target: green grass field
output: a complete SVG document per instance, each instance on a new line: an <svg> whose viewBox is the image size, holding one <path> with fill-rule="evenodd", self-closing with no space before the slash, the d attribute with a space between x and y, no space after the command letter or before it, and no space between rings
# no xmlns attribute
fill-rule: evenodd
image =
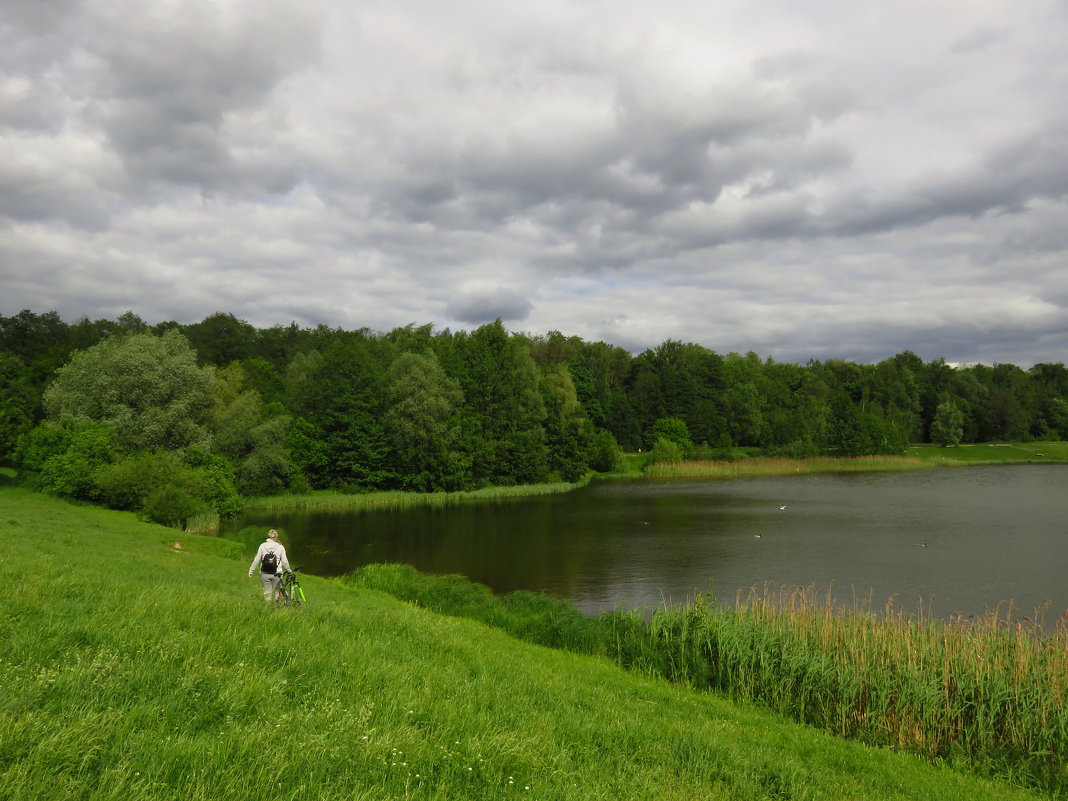
<svg viewBox="0 0 1068 801"><path fill-rule="evenodd" d="M1068 462L1068 442L1033 442L1031 443L989 443L967 444L950 447L941 447L929 444L913 445L907 450L907 455L940 464L952 465L956 464L999 463L1006 462L1027 463Z"/></svg>
<svg viewBox="0 0 1068 801"><path fill-rule="evenodd" d="M756 709L621 670L610 662L523 643L477 622L445 617L336 580L306 577L307 608L265 608L240 545L144 524L128 514L73 504L0 485L0 563L6 591L0 610L0 797L11 801L78 799L272 800L497 799L799 799L941 799L1013 801L1043 796L964 775L917 758L838 739Z"/></svg>

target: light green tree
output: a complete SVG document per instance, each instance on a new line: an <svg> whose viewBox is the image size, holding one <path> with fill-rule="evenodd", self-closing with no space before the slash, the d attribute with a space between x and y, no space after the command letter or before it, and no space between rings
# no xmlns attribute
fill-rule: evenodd
<svg viewBox="0 0 1068 801"><path fill-rule="evenodd" d="M650 431L648 437L654 448L662 448L659 440L665 440L674 444L679 454L679 458L686 458L692 453L694 448L689 430L683 419L672 417L658 419Z"/></svg>
<svg viewBox="0 0 1068 801"><path fill-rule="evenodd" d="M211 437L201 422L203 412L211 405L214 367L198 367L195 355L184 336L172 328L159 336L148 334L129 334L109 337L93 347L74 353L69 362L57 371L56 377L43 396L46 413L54 420L70 420L102 423L116 432L120 446L127 451L166 449L171 450L194 445L206 445Z"/></svg>
<svg viewBox="0 0 1068 801"><path fill-rule="evenodd" d="M586 416L577 396L576 388L566 365L559 363L546 369L542 377L543 400L548 414L544 422L549 469L565 481L577 481L587 470L594 430Z"/></svg>
<svg viewBox="0 0 1068 801"><path fill-rule="evenodd" d="M677 443L673 440L663 437L658 437L655 443L647 458L649 464L670 463L679 462L683 460L683 454Z"/></svg>
<svg viewBox="0 0 1068 801"><path fill-rule="evenodd" d="M931 441L944 447L954 446L960 443L963 433L964 417L963 413L954 400L947 398L938 405L935 416L931 425Z"/></svg>

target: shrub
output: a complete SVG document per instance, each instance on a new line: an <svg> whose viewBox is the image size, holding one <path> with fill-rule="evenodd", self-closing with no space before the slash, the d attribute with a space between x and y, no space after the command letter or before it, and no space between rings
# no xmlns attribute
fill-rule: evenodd
<svg viewBox="0 0 1068 801"><path fill-rule="evenodd" d="M143 513L150 521L171 527L184 529L188 520L193 516L207 512L209 508L207 503L180 487L170 484L166 484L152 491L144 503Z"/></svg>
<svg viewBox="0 0 1068 801"><path fill-rule="evenodd" d="M694 447L688 427L683 419L672 417L658 419L654 424L648 435L648 440L653 443L654 451L661 440L667 440L676 446L680 454L680 459L674 459L677 461L690 455Z"/></svg>
<svg viewBox="0 0 1068 801"><path fill-rule="evenodd" d="M589 467L598 472L610 472L622 469L623 458L621 449L612 433L604 429L597 429L591 440L589 458Z"/></svg>
<svg viewBox="0 0 1068 801"><path fill-rule="evenodd" d="M186 520L193 515L212 511L221 515L232 514L241 509L241 502L234 485L232 474L227 461L196 448L184 453L170 451L138 452L115 463L99 467L93 476L100 498L111 507L141 511L155 522ZM194 500L195 504L187 503L186 498Z"/></svg>
<svg viewBox="0 0 1068 801"><path fill-rule="evenodd" d="M18 461L23 468L30 472L28 483L36 489L55 495L83 500L98 500L100 492L92 476L98 468L114 461L120 455L115 432L106 425L67 420L62 424L44 422L22 437L18 453Z"/></svg>
<svg viewBox="0 0 1068 801"><path fill-rule="evenodd" d="M141 509L150 495L181 472L185 466L175 453L163 451L152 452L142 451L126 457L118 462L100 467L94 477L102 500L112 508L134 510Z"/></svg>
<svg viewBox="0 0 1068 801"><path fill-rule="evenodd" d="M678 462L683 460L683 454L679 446L674 441L661 437L656 442L648 457L648 463L652 464L668 462Z"/></svg>

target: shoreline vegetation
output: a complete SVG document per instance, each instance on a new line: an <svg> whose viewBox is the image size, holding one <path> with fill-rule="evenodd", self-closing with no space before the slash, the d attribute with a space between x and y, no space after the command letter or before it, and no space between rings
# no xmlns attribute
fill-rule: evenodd
<svg viewBox="0 0 1068 801"><path fill-rule="evenodd" d="M786 458L753 456L737 459L711 460L693 460L650 464L645 469L645 475L658 478L685 477L683 478L763 476L836 472L902 471L940 467L988 464L1057 463L1068 462L1068 442L1033 442L1029 443L994 443L966 444L949 447L925 444L911 445L903 455L876 455L849 457L818 456L805 458Z"/></svg>
<svg viewBox="0 0 1068 801"><path fill-rule="evenodd" d="M320 491L298 495L278 495L248 499L244 505L245 510L283 511L306 510L345 511L359 509L379 509L429 505L433 506L476 501L494 501L521 497L563 493L588 483L587 479L572 483L564 482L510 486L488 487L469 491L424 493L409 491L371 491L363 493Z"/></svg>
<svg viewBox="0 0 1068 801"><path fill-rule="evenodd" d="M990 443L944 447L932 445L914 445L903 455L840 457L779 458L747 454L720 460L698 460L645 464L643 454L626 454L624 471L589 475L576 482L489 487L471 491L422 493L401 491L376 491L353 493L328 491L249 498L244 505L244 511L265 511L385 509L485 501L499 501L531 496L569 492L595 479L686 478L715 478L750 477L833 472L897 471L980 464L1068 463L1068 442L1035 442L1031 443ZM193 533L209 533L218 527L218 517L192 519L187 530Z"/></svg>
<svg viewBox="0 0 1068 801"><path fill-rule="evenodd" d="M458 576L429 576L402 565L373 565L340 580L306 576L307 607L265 609L257 585L244 577L247 548L225 539L187 535L137 520L134 514L67 502L6 483L0 487L2 561L20 587L0 611L0 679L10 700L0 710L0 796L17 801L44 798L233 798L410 799L592 798L760 801L767 798L980 801L1065 798L1068 660L1025 627L994 621L928 630L914 620L882 625L860 608L852 615L827 615L829 596L764 592L735 613L720 607L709 592L684 606L587 618L559 598L521 592L501 596ZM277 747L286 742L285 768L270 781L248 782L248 769ZM86 536L92 536L93 559L85 560Z"/></svg>
<svg viewBox="0 0 1068 801"><path fill-rule="evenodd" d="M767 586L738 593L734 608L721 605L710 591L685 603L586 617L559 598L522 591L496 596L486 587L459 576L430 576L405 565L375 565L358 569L343 581L378 590L432 611L479 621L536 644L607 657L624 668L744 703L754 703L795 721L839 736L947 762L982 775L1042 789L1061 799L1068 789L1068 616L1044 629L1041 613L1016 619L1010 603L979 617L957 617L947 622L894 607L892 600L877 612L866 598L843 604L829 589Z"/></svg>

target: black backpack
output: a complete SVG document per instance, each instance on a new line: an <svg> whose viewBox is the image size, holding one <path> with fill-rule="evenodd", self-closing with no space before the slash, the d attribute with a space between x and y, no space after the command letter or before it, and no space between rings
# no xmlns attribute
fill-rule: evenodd
<svg viewBox="0 0 1068 801"><path fill-rule="evenodd" d="M278 566L278 556L273 550L267 549L264 555L261 564L261 572L268 573L276 573Z"/></svg>

